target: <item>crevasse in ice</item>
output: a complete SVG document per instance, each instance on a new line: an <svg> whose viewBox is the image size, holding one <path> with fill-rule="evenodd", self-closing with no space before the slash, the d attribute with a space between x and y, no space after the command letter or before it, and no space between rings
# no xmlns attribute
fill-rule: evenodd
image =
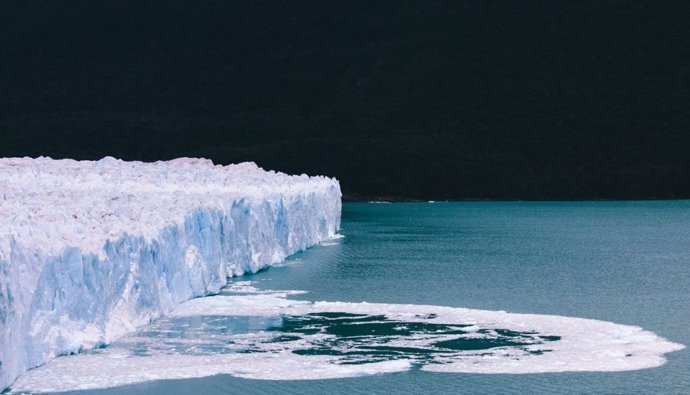
<svg viewBox="0 0 690 395"><path fill-rule="evenodd" d="M335 235L340 223L341 193L337 180L324 177L293 176L264 170L252 163L225 166L215 165L210 160L185 158L155 163L127 162L108 157L98 161L55 160L43 158L0 158L0 389L8 387L18 375L57 356L108 343L136 327L160 316L185 300L217 292L227 283L227 277L257 271L283 259L288 255Z"/></svg>

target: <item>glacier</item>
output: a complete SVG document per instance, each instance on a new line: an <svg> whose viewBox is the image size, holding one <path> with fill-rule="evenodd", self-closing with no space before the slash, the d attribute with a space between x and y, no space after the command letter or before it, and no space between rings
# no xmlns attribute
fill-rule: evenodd
<svg viewBox="0 0 690 395"><path fill-rule="evenodd" d="M98 161L57 160L42 158L0 158L0 361L0 389L8 387L22 373L60 355L71 354L108 343L169 312L177 305L192 298L218 293L229 277L258 271L282 260L291 254L334 236L340 225L341 193L338 180L326 177L292 176L262 169L252 162L222 166L205 159L183 158L152 163L128 162L108 157Z"/></svg>

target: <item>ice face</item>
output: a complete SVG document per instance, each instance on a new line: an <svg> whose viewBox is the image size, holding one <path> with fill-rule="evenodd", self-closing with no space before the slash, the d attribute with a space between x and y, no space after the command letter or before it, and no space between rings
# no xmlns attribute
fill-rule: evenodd
<svg viewBox="0 0 690 395"><path fill-rule="evenodd" d="M294 176L262 170L251 162L221 167L207 160L186 158L154 163L128 162L107 158L95 162L51 159L11 158L0 160L0 383L0 389L9 386L18 375L59 355L68 354L111 342L137 327L166 313L185 300L218 292L229 276L252 273L282 260L288 255L334 236L340 222L340 189L337 180L323 177Z"/></svg>

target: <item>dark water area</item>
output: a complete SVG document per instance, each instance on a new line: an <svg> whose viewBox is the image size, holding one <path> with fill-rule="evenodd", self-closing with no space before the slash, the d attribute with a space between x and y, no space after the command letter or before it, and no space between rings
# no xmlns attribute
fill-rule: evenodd
<svg viewBox="0 0 690 395"><path fill-rule="evenodd" d="M508 202L364 204L347 202L343 208L342 239L300 252L283 265L235 281L252 281L256 288L306 290L299 300L425 304L590 318L643 327L674 342L690 345L690 235L690 201L639 201L635 202ZM489 393L686 394L690 392L690 352L686 349L666 355L668 362L662 367L624 372L588 372L532 374L488 374L432 373L414 369L404 372L343 379L293 381L248 380L225 375L194 379L158 381L75 394L160 394L283 393L292 394ZM268 327L286 336L301 335L316 328L338 335L338 341L351 341L371 332L384 337L394 332L393 324L379 317L337 313L317 313L301 317L283 317L277 320L240 318L234 327L249 331ZM545 343L558 340L527 333L498 333L496 342L521 343L527 338ZM440 350L456 347L486 347L481 344L435 344ZM377 323L362 333L354 331L350 323L369 325L367 320ZM386 358L400 350L379 348L372 354ZM463 331L461 326L424 328L429 331ZM229 324L220 322L209 326L216 336ZM333 351L323 347L316 352L328 353Z"/></svg>

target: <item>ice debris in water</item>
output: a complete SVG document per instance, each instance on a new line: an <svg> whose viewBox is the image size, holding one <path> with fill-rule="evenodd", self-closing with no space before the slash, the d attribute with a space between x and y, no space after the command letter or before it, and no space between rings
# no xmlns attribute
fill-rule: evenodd
<svg viewBox="0 0 690 395"><path fill-rule="evenodd" d="M56 359L22 376L12 387L16 392L42 392L111 387L153 380L192 378L223 374L252 379L277 380L308 380L350 377L421 369L427 371L454 373L525 373L634 370L662 365L666 361L663 354L684 348L639 327L596 320L552 315L520 314L440 306L370 303L312 302L295 298L304 291L262 290L245 281L234 283L219 295L195 299L182 303L165 317L124 337L105 348Z"/></svg>

